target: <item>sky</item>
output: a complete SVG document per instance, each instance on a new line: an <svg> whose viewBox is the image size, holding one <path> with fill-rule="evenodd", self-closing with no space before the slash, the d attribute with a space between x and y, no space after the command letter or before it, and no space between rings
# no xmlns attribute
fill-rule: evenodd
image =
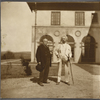
<svg viewBox="0 0 100 100"><path fill-rule="evenodd" d="M9 50L13 52L31 51L31 42L32 28L34 21L34 16L30 9L29 8L26 2L1 2L1 52L3 51L7 51Z"/></svg>

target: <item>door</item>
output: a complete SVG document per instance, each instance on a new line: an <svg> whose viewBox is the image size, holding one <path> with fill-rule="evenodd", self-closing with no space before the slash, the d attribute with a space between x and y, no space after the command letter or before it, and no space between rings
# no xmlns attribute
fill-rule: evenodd
<svg viewBox="0 0 100 100"><path fill-rule="evenodd" d="M84 55L83 53L81 61L84 62L95 62L95 43L96 45L95 40L92 36L89 35L85 37L85 39L84 37L82 41L84 44Z"/></svg>

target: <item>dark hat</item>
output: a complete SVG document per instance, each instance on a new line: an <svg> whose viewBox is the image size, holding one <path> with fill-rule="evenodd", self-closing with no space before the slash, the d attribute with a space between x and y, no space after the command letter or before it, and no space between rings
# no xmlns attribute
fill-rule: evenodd
<svg viewBox="0 0 100 100"><path fill-rule="evenodd" d="M42 72L43 71L43 67L39 64L36 65L36 70Z"/></svg>

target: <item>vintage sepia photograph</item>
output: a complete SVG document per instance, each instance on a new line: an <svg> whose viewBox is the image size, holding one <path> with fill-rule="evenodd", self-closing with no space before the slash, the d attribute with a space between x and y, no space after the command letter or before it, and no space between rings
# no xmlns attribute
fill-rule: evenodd
<svg viewBox="0 0 100 100"><path fill-rule="evenodd" d="M66 99L71 98L78 99L76 98L85 99L100 99L100 2L18 2L8 1L10 2L4 1L6 2L1 2L1 98L52 98L57 99L61 98Z"/></svg>

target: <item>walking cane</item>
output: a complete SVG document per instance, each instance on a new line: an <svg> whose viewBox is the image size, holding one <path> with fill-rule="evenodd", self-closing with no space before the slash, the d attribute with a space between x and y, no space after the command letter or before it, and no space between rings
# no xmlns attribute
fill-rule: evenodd
<svg viewBox="0 0 100 100"><path fill-rule="evenodd" d="M70 59L69 61L70 65L70 70L72 79L73 85L74 83L73 75L72 70L72 65Z"/></svg>

